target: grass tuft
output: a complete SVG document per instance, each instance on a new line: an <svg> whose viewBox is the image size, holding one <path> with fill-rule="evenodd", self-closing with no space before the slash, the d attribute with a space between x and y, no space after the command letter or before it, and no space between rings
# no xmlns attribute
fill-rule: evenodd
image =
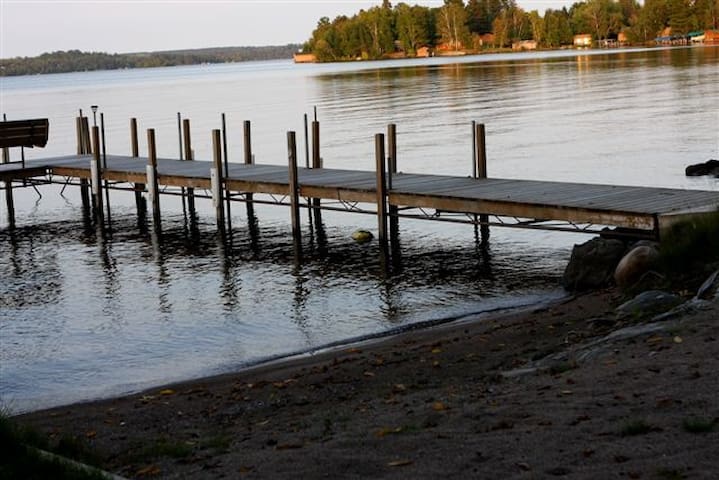
<svg viewBox="0 0 719 480"><path fill-rule="evenodd" d="M97 472L90 472L56 459L52 459L41 455L37 449L48 450L48 444L46 439L33 430L19 426L4 415L0 415L0 445L4 445L0 450L0 478L37 479L45 479L50 478L60 480L98 480L107 478L102 474Z"/></svg>
<svg viewBox="0 0 719 480"><path fill-rule="evenodd" d="M644 420L639 419L626 422L622 427L620 431L620 436L633 436L647 434L657 429L651 425Z"/></svg>
<svg viewBox="0 0 719 480"><path fill-rule="evenodd" d="M683 272L719 260L719 212L699 216L693 219L678 223L670 227L662 236L660 251L660 262L664 270L671 273Z"/></svg>
<svg viewBox="0 0 719 480"><path fill-rule="evenodd" d="M683 420L683 428L686 432L693 433L709 433L713 431L717 428L717 424L719 423L719 419L715 419L697 418L694 417Z"/></svg>

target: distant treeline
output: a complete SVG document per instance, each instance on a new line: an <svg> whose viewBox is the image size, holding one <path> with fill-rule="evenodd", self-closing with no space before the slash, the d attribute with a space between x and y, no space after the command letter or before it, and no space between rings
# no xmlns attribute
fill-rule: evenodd
<svg viewBox="0 0 719 480"><path fill-rule="evenodd" d="M719 0L644 0L641 4L636 0L587 0L574 3L570 8L548 9L542 15L538 10L525 11L513 0L444 0L444 5L436 8L398 3L393 7L389 0L384 0L381 5L359 12L351 17L339 16L332 21L327 17L321 18L311 36L304 46L304 52L314 54L319 61L333 61L383 58L399 52L412 57L427 48L436 51L476 51L486 48L505 48L522 41L533 40L538 48L554 48L572 44L574 34L590 34L594 41L622 38L624 42L639 44L651 42L662 34L685 35L696 30L719 29Z"/></svg>
<svg viewBox="0 0 719 480"><path fill-rule="evenodd" d="M84 52L77 50L49 52L35 57L19 57L8 59L0 59L0 76L24 75L81 71L158 67L210 63L220 63L291 58L300 46L295 43L282 46L243 47L227 47L140 53L114 54L95 52Z"/></svg>

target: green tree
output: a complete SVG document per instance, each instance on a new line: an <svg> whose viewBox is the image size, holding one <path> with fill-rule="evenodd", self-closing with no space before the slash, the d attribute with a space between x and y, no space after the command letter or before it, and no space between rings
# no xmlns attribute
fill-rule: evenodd
<svg viewBox="0 0 719 480"><path fill-rule="evenodd" d="M411 55L416 54L417 49L430 43L431 37L431 18L429 9L425 7L416 5L410 6L405 3L399 3L395 8L397 38L401 43L405 51Z"/></svg>
<svg viewBox="0 0 719 480"><path fill-rule="evenodd" d="M493 32L495 39L495 44L500 47L506 47L510 40L511 25L508 19L508 15L504 12L496 17L493 22Z"/></svg>
<svg viewBox="0 0 719 480"><path fill-rule="evenodd" d="M668 0L669 25L672 30L672 35L684 35L696 29L697 27L697 20L693 13L690 0Z"/></svg>
<svg viewBox="0 0 719 480"><path fill-rule="evenodd" d="M577 9L577 15L583 19L583 23L587 26L594 37L600 40L608 38L613 34L617 34L620 30L623 24L623 18L620 5L612 0L589 0Z"/></svg>
<svg viewBox="0 0 719 480"><path fill-rule="evenodd" d="M527 14L530 24L532 34L532 38L539 44L543 44L545 39L545 35L544 20L540 15L537 10L533 10Z"/></svg>
<svg viewBox="0 0 719 480"><path fill-rule="evenodd" d="M696 16L699 28L706 29L719 29L719 0L696 0L694 6L695 16Z"/></svg>
<svg viewBox="0 0 719 480"><path fill-rule="evenodd" d="M441 37L442 42L449 45L454 50L460 50L468 42L469 34L469 30L466 24L467 18L463 0L445 0L443 7L441 7L438 13L437 24L437 30Z"/></svg>
<svg viewBox="0 0 719 480"><path fill-rule="evenodd" d="M630 33L632 41L646 42L655 38L668 24L668 20L669 14L667 0L645 0L643 6L638 13L636 22L630 27Z"/></svg>
<svg viewBox="0 0 719 480"><path fill-rule="evenodd" d="M481 34L493 32L493 21L500 15L502 11L506 10L515 4L515 0L469 0L466 7L467 19L467 23L468 27L471 32Z"/></svg>
<svg viewBox="0 0 719 480"><path fill-rule="evenodd" d="M519 7L512 1L508 9L503 10L493 23L495 37L495 41L501 46L505 46L512 42L531 38L532 32L532 27L530 19L524 10Z"/></svg>
<svg viewBox="0 0 719 480"><path fill-rule="evenodd" d="M393 18L391 9L384 7L373 7L366 11L361 11L358 16L359 21L363 24L369 34L371 41L368 51L370 58L380 58L384 55L394 51L394 34L392 28L392 22Z"/></svg>
<svg viewBox="0 0 719 480"><path fill-rule="evenodd" d="M566 9L558 10L553 10L549 9L545 12L544 21L544 46L555 48L564 45L570 45L573 41L573 35L570 23L569 14Z"/></svg>

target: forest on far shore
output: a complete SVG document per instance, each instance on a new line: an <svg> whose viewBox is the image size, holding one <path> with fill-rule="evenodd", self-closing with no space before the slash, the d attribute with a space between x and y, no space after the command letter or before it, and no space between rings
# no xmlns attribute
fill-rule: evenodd
<svg viewBox="0 0 719 480"><path fill-rule="evenodd" d="M212 63L220 63L291 58L300 46L296 43L282 46L240 47L226 47L123 54L113 54L98 52L84 52L77 50L49 52L35 57L19 57L8 59L0 59L0 76L24 75L99 70L158 67Z"/></svg>
<svg viewBox="0 0 719 480"><path fill-rule="evenodd" d="M616 39L621 35L629 44L647 44L662 34L685 35L696 30L719 29L719 0L644 0L642 4L635 0L587 0L574 3L570 8L546 10L543 15L537 10L525 11L512 0L444 0L444 5L436 8L398 3L394 6L387 0L380 5L361 11L351 17L339 16L332 21L327 17L321 18L302 51L313 54L319 61L334 61L383 58L400 49L408 56L415 56L420 48L454 51L478 51L488 48L506 48L519 41L534 40L539 48L556 48L573 43L573 35L590 33L594 41Z"/></svg>

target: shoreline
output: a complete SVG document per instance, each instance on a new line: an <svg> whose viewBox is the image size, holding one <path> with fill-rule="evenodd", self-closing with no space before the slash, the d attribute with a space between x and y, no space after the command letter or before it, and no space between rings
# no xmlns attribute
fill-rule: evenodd
<svg viewBox="0 0 719 480"><path fill-rule="evenodd" d="M281 478L330 476L398 478L424 478L504 475L519 478L528 475L593 478L621 475L631 478L661 478L661 472L678 472L691 478L707 478L719 468L719 463L709 451L719 438L716 428L695 434L685 427L691 419L719 423L716 370L719 366L717 304L705 311L692 312L657 331L614 341L587 360L573 360L572 355L624 328L643 323L635 318L619 320L612 309L623 298L615 289L608 289L517 311L440 325L304 356L275 361L236 372L159 387L123 397L55 408L14 417L54 438L69 435L98 455L101 468L131 478L216 478L220 477ZM527 368L545 362L543 369Z"/></svg>
<svg viewBox="0 0 719 480"><path fill-rule="evenodd" d="M381 343L402 335L418 331L452 328L466 322L478 322L486 319L519 313L548 306L555 303L561 303L575 296L566 292L561 296L555 296L556 290L552 289L529 297L545 297L544 299L511 305L494 306L484 310L463 313L405 324L385 330L337 340L313 347L271 355L232 366L210 369L208 374L164 381L147 381L129 385L124 389L108 389L107 393L53 405L39 402L26 408L13 409L14 398L4 402L4 408L13 416L20 416L53 409L105 401L139 394L166 386L177 385L210 380L221 377L251 373L255 370L290 364L321 355L330 355L348 348L370 347L376 343Z"/></svg>

